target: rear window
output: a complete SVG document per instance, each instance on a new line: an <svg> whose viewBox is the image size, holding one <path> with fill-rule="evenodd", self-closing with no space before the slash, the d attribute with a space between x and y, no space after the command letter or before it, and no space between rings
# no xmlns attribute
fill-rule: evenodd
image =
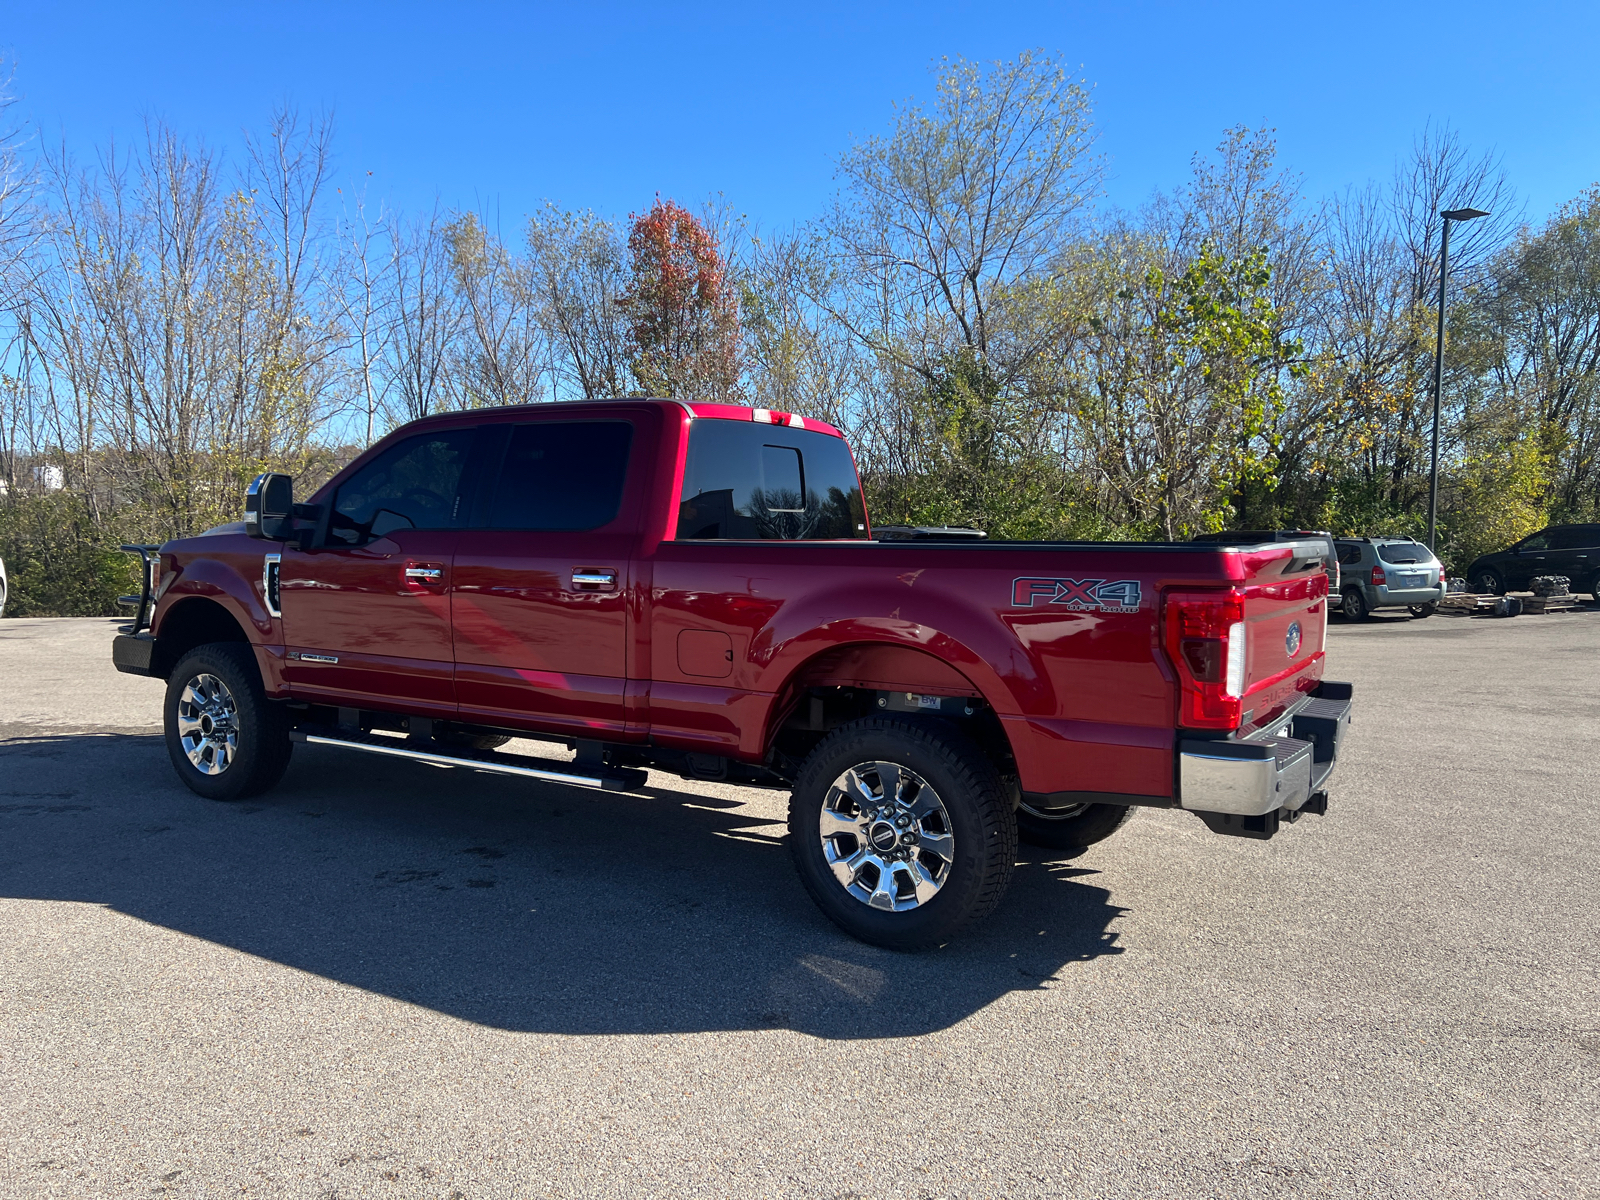
<svg viewBox="0 0 1600 1200"><path fill-rule="evenodd" d="M1379 543L1376 547L1379 558L1386 563L1395 564L1431 564L1435 561L1433 554L1426 546L1419 543L1404 542L1406 543Z"/></svg>
<svg viewBox="0 0 1600 1200"><path fill-rule="evenodd" d="M677 539L804 540L866 538L865 514L857 473L846 443L835 436L761 423L699 418L692 422L677 531Z"/></svg>
<svg viewBox="0 0 1600 1200"><path fill-rule="evenodd" d="M632 426L625 421L544 422L514 426L488 507L486 527L498 529L546 531L592 530L610 523L618 513L627 472Z"/></svg>

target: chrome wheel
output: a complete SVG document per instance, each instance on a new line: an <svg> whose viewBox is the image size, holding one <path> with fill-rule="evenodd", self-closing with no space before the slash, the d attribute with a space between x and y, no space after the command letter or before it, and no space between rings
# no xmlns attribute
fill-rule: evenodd
<svg viewBox="0 0 1600 1200"><path fill-rule="evenodd" d="M238 738L237 705L234 697L222 680L211 674L200 674L190 679L179 697L177 707L177 725L180 744L190 763L204 775L218 775L227 770L236 757Z"/></svg>
<svg viewBox="0 0 1600 1200"><path fill-rule="evenodd" d="M914 910L934 898L949 877L954 860L954 841L950 816L936 791L920 775L899 764L877 761L860 763L840 774L830 787L822 808L819 833L824 857L836 881L857 900L883 912Z"/></svg>

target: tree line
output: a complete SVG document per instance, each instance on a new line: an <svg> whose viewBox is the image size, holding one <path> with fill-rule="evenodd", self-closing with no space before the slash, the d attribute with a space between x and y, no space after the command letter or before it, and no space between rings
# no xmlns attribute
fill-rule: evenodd
<svg viewBox="0 0 1600 1200"><path fill-rule="evenodd" d="M1104 205L1088 87L1043 54L1001 63L941 62L929 98L895 106L885 131L842 152L832 207L791 229L764 229L719 197L691 209L659 197L628 219L548 205L509 228L482 211L399 212L338 180L331 122L281 109L233 160L156 121L134 147L106 146L85 157L18 129L0 145L0 554L11 569L14 613L108 613L129 582L118 542L167 540L237 518L243 485L260 470L289 470L310 488L395 425L435 412L518 403L650 394L723 400L823 417L851 436L876 522L973 525L1007 538L1176 539L1233 525L1421 534L1427 498L1441 209L1474 206L1493 215L1453 230L1441 449L1440 554L1455 568L1554 519L1596 519L1600 433L1600 190L1588 191L1539 224L1529 224L1499 163L1446 129L1424 129L1389 179L1315 199L1278 159L1271 130L1232 129L1193 162L1187 183L1131 212Z"/></svg>

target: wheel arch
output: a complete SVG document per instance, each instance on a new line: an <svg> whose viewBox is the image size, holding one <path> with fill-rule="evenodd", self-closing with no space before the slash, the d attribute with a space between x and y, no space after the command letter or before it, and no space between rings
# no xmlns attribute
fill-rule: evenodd
<svg viewBox="0 0 1600 1200"><path fill-rule="evenodd" d="M151 666L154 674L165 679L184 655L197 646L214 642L251 643L240 621L223 605L210 597L190 596L180 600L163 614Z"/></svg>
<svg viewBox="0 0 1600 1200"><path fill-rule="evenodd" d="M900 692L941 697L972 698L982 702L993 729L978 739L992 755L1009 759L1013 753L1003 722L997 719L995 699L961 668L933 652L896 641L865 638L821 647L796 664L774 696L763 733L763 750L769 755L803 699L817 690L834 689L866 695Z"/></svg>

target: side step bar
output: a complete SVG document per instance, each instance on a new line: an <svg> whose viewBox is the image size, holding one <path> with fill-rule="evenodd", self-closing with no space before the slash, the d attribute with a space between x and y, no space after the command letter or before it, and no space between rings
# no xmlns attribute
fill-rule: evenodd
<svg viewBox="0 0 1600 1200"><path fill-rule="evenodd" d="M526 756L465 749L450 753L418 748L418 743L396 738L382 738L345 729L325 730L308 728L291 730L291 740L308 744L332 746L447 766L454 766L599 790L618 792L638 791L647 784L647 774L644 770L552 761Z"/></svg>

